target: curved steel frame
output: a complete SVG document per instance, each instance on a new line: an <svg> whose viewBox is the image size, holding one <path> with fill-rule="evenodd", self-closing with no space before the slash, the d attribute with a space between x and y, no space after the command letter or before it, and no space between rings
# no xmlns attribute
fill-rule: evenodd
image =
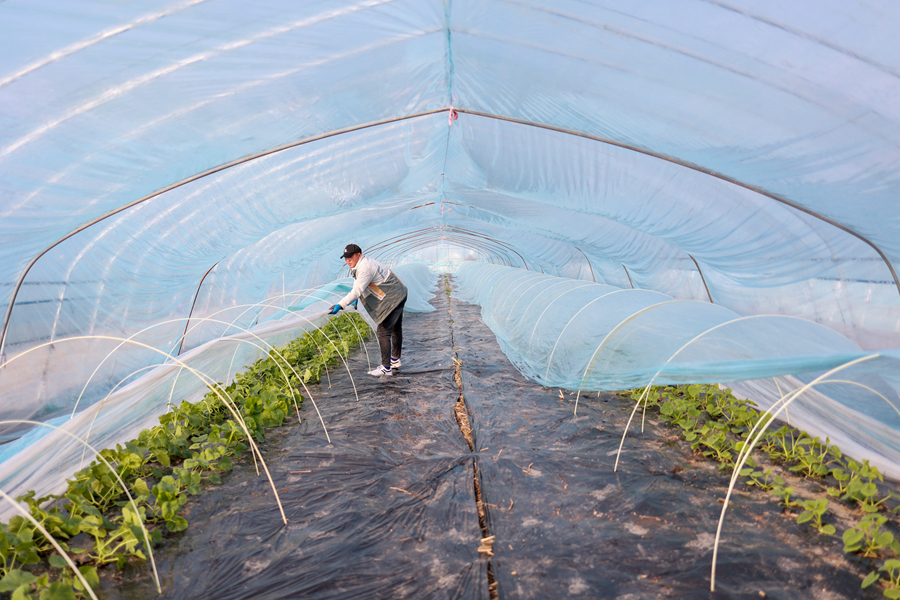
<svg viewBox="0 0 900 600"><path fill-rule="evenodd" d="M232 161L182 180L129 203L92 220L62 237L33 258L22 272L11 295L0 335L0 357L3 356L11 314L18 294L26 276L37 261L53 248L80 232L108 218L144 202L192 182L250 161L313 142L343 134L411 119L451 111L450 106L344 128L277 147ZM528 126L591 140L628 150L684 167L733 184L805 213L831 225L859 239L874 249L886 264L900 293L900 280L890 261L878 246L861 234L822 215L780 196L753 185L742 182L726 175L673 157L606 138L560 127L477 111L454 107L455 112Z"/></svg>
<svg viewBox="0 0 900 600"><path fill-rule="evenodd" d="M433 236L440 230L433 230L418 230L410 235L399 236L388 239L393 241L387 241L366 249L366 253L378 258L388 254L389 250L392 262L393 256L401 252L409 252L433 244L439 239ZM441 236L456 245L469 246L488 256L497 256L502 263L508 266L513 266L514 262L506 253L503 246L496 247L481 241L475 241L463 235L450 232L449 236L445 230Z"/></svg>
<svg viewBox="0 0 900 600"><path fill-rule="evenodd" d="M436 240L428 239L420 239L416 240L407 240L385 248L377 256L388 256L387 260L389 266L393 266L393 261L399 254L408 253L433 245ZM460 245L468 246L489 257L493 256L497 257L497 261L508 266L513 266L510 262L508 257L504 257L494 249L486 245L460 238L454 239L453 243Z"/></svg>
<svg viewBox="0 0 900 600"><path fill-rule="evenodd" d="M403 252L409 252L432 245L438 240L424 234L423 235L404 240L399 240L383 247L379 250L372 253L372 256L381 258L385 257L388 262L393 263L394 258L399 254ZM464 245L468 245L489 256L492 255L498 256L502 263L512 266L510 259L503 251L478 242L474 242L461 237L454 236L453 238L448 237L447 240L455 244Z"/></svg>
<svg viewBox="0 0 900 600"><path fill-rule="evenodd" d="M435 233L440 233L441 235L452 234L457 234L461 236L467 236L485 240L517 255L526 269L531 270L523 256L510 245L504 242L477 232L455 226L442 225L430 227L411 231L399 236L395 236L384 241L380 244L368 249L369 253L374 252L397 242L392 240L401 241L415 237ZM513 261L509 260L507 256L507 261L511 265Z"/></svg>
<svg viewBox="0 0 900 600"><path fill-rule="evenodd" d="M441 237L459 245L468 245L490 256L492 254L499 256L505 264L512 266L515 262L505 252L509 250L518 254L504 243L490 239L483 241L465 232L450 231L445 227L418 231L410 235L401 236L393 241L384 242L368 250L373 256L382 256L391 251L391 259L402 250L408 252L435 243L439 232ZM524 266L528 269L527 263L522 259Z"/></svg>

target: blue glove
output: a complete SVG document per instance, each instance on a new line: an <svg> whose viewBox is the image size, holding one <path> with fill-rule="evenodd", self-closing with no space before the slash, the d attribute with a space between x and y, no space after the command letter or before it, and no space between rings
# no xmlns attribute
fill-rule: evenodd
<svg viewBox="0 0 900 600"><path fill-rule="evenodd" d="M350 306L351 306L355 309L357 307L358 299L352 302Z"/></svg>
<svg viewBox="0 0 900 600"><path fill-rule="evenodd" d="M335 304L332 308L329 314L334 315L338 313L342 308L340 304Z"/></svg>

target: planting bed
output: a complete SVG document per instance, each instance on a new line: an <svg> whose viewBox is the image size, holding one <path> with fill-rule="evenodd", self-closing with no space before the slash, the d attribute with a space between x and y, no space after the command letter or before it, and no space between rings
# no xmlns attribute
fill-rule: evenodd
<svg viewBox="0 0 900 600"><path fill-rule="evenodd" d="M871 564L843 551L839 535L855 516L826 514L825 521L837 525L838 536L826 536L784 514L775 497L739 484L723 532L716 593L708 592L712 542L729 477L714 463L694 454L674 429L649 421L643 433L633 426L616 473L613 469L620 438L634 401L616 394L581 396L577 418L572 415L575 396L526 381L502 354L492 333L480 321L480 309L438 293L433 314L405 315L404 367L392 380L377 383L366 378L367 354L358 351L350 361L360 399L356 402L347 372L333 369L330 382L313 389L334 443L328 444L310 404L301 407L304 423L270 430L262 447L290 521L285 526L264 478L258 478L248 458L236 463L233 471L183 508L191 528L166 537L155 553L166 598L630 598L880 598L881 589L859 587ZM100 595L106 598L148 598L156 595L148 567L132 560L120 574L111 566L102 569ZM455 409L461 392L474 453L462 432ZM800 495L814 496L820 484L795 477ZM375 343L369 342L370 359L377 361Z"/></svg>

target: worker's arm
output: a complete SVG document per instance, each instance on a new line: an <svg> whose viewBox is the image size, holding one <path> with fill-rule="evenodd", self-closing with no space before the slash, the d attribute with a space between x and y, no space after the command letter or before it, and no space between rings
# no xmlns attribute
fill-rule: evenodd
<svg viewBox="0 0 900 600"><path fill-rule="evenodd" d="M363 256L357 266L356 278L352 289L339 303L342 309L346 309L351 303L360 298L367 287L373 280L377 272L377 270L372 262Z"/></svg>

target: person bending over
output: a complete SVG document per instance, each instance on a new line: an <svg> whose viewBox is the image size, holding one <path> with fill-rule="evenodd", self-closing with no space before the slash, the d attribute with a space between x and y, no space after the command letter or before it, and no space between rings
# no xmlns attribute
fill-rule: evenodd
<svg viewBox="0 0 900 600"><path fill-rule="evenodd" d="M376 331L381 353L381 365L367 374L380 378L391 377L394 371L401 366L402 334L402 318L408 290L401 280L383 264L372 258L363 255L360 247L355 244L348 244L344 250L342 257L350 268L351 274L355 280L352 290L337 304L332 307L330 314L336 314L362 298L362 302L369 314L378 326Z"/></svg>

